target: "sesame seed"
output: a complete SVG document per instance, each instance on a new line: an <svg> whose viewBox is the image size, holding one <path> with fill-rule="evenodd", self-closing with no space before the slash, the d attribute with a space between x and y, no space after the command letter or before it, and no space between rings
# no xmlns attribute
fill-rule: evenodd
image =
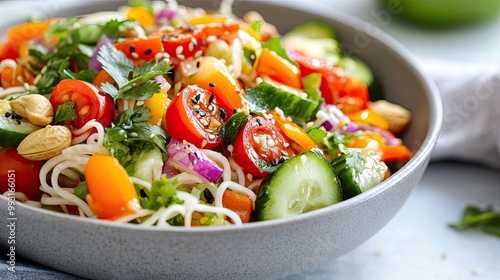
<svg viewBox="0 0 500 280"><path fill-rule="evenodd" d="M178 54L176 55L179 60L184 60L185 58L185 56L181 54Z"/></svg>
<svg viewBox="0 0 500 280"><path fill-rule="evenodd" d="M148 55L152 53L152 50L151 49L147 49L144 53L146 55Z"/></svg>
<svg viewBox="0 0 500 280"><path fill-rule="evenodd" d="M212 83L209 83L210 88L211 87L215 87L215 84L211 82Z"/></svg>
<svg viewBox="0 0 500 280"><path fill-rule="evenodd" d="M155 54L155 59L157 60L161 60L159 59L163 58L163 54L160 52Z"/></svg>
<svg viewBox="0 0 500 280"><path fill-rule="evenodd" d="M211 140L215 139L215 135L211 134L210 135L209 133L208 138Z"/></svg>
<svg viewBox="0 0 500 280"><path fill-rule="evenodd" d="M217 40L217 37L213 35L209 35L206 39L207 42L210 43L211 43Z"/></svg>
<svg viewBox="0 0 500 280"><path fill-rule="evenodd" d="M163 55L164 58L170 58L170 54L166 52L164 52Z"/></svg>
<svg viewBox="0 0 500 280"><path fill-rule="evenodd" d="M134 45L130 45L129 50L130 53L135 53L135 46Z"/></svg>
<svg viewBox="0 0 500 280"><path fill-rule="evenodd" d="M194 57L196 58L202 56L203 52L202 50L199 50L195 52Z"/></svg>
<svg viewBox="0 0 500 280"><path fill-rule="evenodd" d="M184 50L183 47L184 46L178 46L175 51L177 55L178 54L182 54L183 50Z"/></svg>
<svg viewBox="0 0 500 280"><path fill-rule="evenodd" d="M196 68L199 68L200 66L200 61L197 61L196 64Z"/></svg>
<svg viewBox="0 0 500 280"><path fill-rule="evenodd" d="M205 126L205 127L209 125L208 121L205 119L200 119L200 123L204 126Z"/></svg>
<svg viewBox="0 0 500 280"><path fill-rule="evenodd" d="M131 56L135 59L138 59L139 57L139 55L137 53L133 52L131 52Z"/></svg>
<svg viewBox="0 0 500 280"><path fill-rule="evenodd" d="M213 101L215 96L213 95L215 94L211 94L208 101L210 103L214 102Z"/></svg>
<svg viewBox="0 0 500 280"><path fill-rule="evenodd" d="M195 45L194 46L191 42L188 46L188 49L191 53L194 49Z"/></svg>
<svg viewBox="0 0 500 280"><path fill-rule="evenodd" d="M228 145L227 148L228 152L232 153L234 150L234 146L232 145Z"/></svg>
<svg viewBox="0 0 500 280"><path fill-rule="evenodd" d="M140 100L136 102L136 106L142 106L144 103L144 101L142 100Z"/></svg>
<svg viewBox="0 0 500 280"><path fill-rule="evenodd" d="M257 122L259 126L262 126L262 123L260 119L258 118L256 118L256 122Z"/></svg>

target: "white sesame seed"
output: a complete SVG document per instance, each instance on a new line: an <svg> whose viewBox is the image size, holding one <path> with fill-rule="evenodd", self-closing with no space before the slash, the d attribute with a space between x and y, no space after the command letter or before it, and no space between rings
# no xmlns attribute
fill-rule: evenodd
<svg viewBox="0 0 500 280"><path fill-rule="evenodd" d="M138 59L139 57L139 55L137 53L133 52L131 52L131 56L135 59Z"/></svg>
<svg viewBox="0 0 500 280"><path fill-rule="evenodd" d="M185 56L181 54L177 54L176 57L180 60L184 60L185 58Z"/></svg>
<svg viewBox="0 0 500 280"><path fill-rule="evenodd" d="M164 58L170 58L170 54L166 52L165 52L162 54Z"/></svg>
<svg viewBox="0 0 500 280"><path fill-rule="evenodd" d="M183 47L184 46L178 46L175 51L177 55L178 54L182 54L183 50L184 50Z"/></svg>
<svg viewBox="0 0 500 280"><path fill-rule="evenodd" d="M234 146L232 145L228 145L227 148L228 152L232 153L234 150Z"/></svg>
<svg viewBox="0 0 500 280"><path fill-rule="evenodd" d="M196 58L202 56L203 52L202 50L199 50L195 52L194 57Z"/></svg>
<svg viewBox="0 0 500 280"><path fill-rule="evenodd" d="M204 126L208 126L209 124L207 120L205 119L200 119L200 123Z"/></svg>
<svg viewBox="0 0 500 280"><path fill-rule="evenodd" d="M136 102L136 106L142 106L144 103L144 101L142 100L140 100Z"/></svg>
<svg viewBox="0 0 500 280"><path fill-rule="evenodd" d="M211 43L215 41L216 39L217 41L217 37L213 35L211 35L206 38L207 43Z"/></svg>
<svg viewBox="0 0 500 280"><path fill-rule="evenodd" d="M160 52L155 54L155 59L157 60L161 60L159 59L163 58L163 54Z"/></svg>

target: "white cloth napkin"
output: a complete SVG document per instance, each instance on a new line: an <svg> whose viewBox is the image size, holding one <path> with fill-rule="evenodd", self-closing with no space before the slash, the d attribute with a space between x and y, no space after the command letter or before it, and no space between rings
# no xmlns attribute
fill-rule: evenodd
<svg viewBox="0 0 500 280"><path fill-rule="evenodd" d="M444 117L441 132L431 159L436 160L450 159L471 162L481 164L491 168L500 169L500 64L494 63L486 65L482 64L467 64L445 61L437 61L433 59L420 59L421 66L424 71L428 71L436 83L442 98Z"/></svg>

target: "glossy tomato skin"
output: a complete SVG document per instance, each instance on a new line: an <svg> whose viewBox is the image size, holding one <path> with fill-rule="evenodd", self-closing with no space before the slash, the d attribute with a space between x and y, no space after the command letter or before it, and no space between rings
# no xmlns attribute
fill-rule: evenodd
<svg viewBox="0 0 500 280"><path fill-rule="evenodd" d="M128 58L138 63L141 59L148 61L155 59L156 55L163 52L163 48L161 38L158 36L150 36L145 38L142 37L130 39L125 41L116 43L115 46L116 48L126 54Z"/></svg>
<svg viewBox="0 0 500 280"><path fill-rule="evenodd" d="M325 60L304 55L297 51L291 50L286 50L289 57L298 63L302 75L305 76L314 73L320 73L322 78L320 88L322 96L327 104L332 104L336 105L342 103L356 104L356 110L366 109L368 107L369 99L368 89L365 85L349 76L346 72L339 68L329 65ZM355 102L351 100L355 98Z"/></svg>
<svg viewBox="0 0 500 280"><path fill-rule="evenodd" d="M74 106L75 112L77 116L76 120L70 122L64 123L72 132L84 126L89 121L94 119L100 123L105 127L110 127L115 115L115 108L113 100L109 95L101 93L96 86L87 82L79 80L66 79L59 82L51 93L50 100L55 113L59 105L63 104L69 101L75 102Z"/></svg>
<svg viewBox="0 0 500 280"><path fill-rule="evenodd" d="M209 91L194 85L189 85L179 92L179 93L172 101L166 111L165 117L166 121L166 129L171 136L176 139L185 140L199 148L213 149L222 143L222 139L219 135L219 131L223 124L229 118L224 108L220 106L216 97Z"/></svg>
<svg viewBox="0 0 500 280"><path fill-rule="evenodd" d="M259 168L260 165L275 166L294 155L289 140L279 128L270 121L262 117L255 117L248 121L245 125L239 132L233 144L233 156L237 164L247 173L260 177L265 176L268 172L262 172Z"/></svg>
<svg viewBox="0 0 500 280"><path fill-rule="evenodd" d="M28 198L32 198L38 191L40 184L39 174L43 165L43 161L34 161L26 159L19 155L16 148L8 148L0 151L0 194L13 189L17 192L23 192Z"/></svg>

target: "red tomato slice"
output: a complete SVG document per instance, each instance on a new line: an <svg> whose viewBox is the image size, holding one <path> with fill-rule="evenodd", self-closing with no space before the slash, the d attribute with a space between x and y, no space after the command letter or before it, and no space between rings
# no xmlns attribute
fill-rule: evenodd
<svg viewBox="0 0 500 280"><path fill-rule="evenodd" d="M186 58L193 57L198 51L200 56L203 53L202 48L206 43L205 35L203 28L196 26L189 26L191 25L177 28L171 30L163 31L160 35L164 51L169 54L173 65L178 65L180 60L181 61Z"/></svg>
<svg viewBox="0 0 500 280"><path fill-rule="evenodd" d="M222 138L218 135L223 123L229 118L223 107L220 106L216 97L209 91L199 87L190 85L183 89L172 101L167 109L165 117L166 119L166 128L169 134L174 138L181 140L185 140L199 148L213 149L222 143Z"/></svg>
<svg viewBox="0 0 500 280"><path fill-rule="evenodd" d="M12 189L16 192L23 192L28 198L32 198L38 191L40 184L39 174L43 165L43 161L34 161L26 159L18 154L16 148L8 148L0 151L0 193L3 193Z"/></svg>
<svg viewBox="0 0 500 280"><path fill-rule="evenodd" d="M87 82L79 80L66 79L58 83L52 92L50 97L50 101L56 113L58 106L69 101L75 102L74 107L77 116L76 120L66 123L64 123L72 132L82 127L89 121L93 119L99 122L105 127L110 127L115 115L115 109L113 100L109 95L101 93L97 88L97 87Z"/></svg>
<svg viewBox="0 0 500 280"><path fill-rule="evenodd" d="M319 73L322 75L322 79L320 89L325 100L325 103L330 104L348 103L350 106L350 110L360 110L368 108L369 98L368 90L365 85L351 77L344 71L340 68L329 65L324 59L315 58L304 55L299 52L292 50L287 50L287 54L295 61L299 64L300 70L303 76L313 73ZM352 98L359 99L353 102ZM357 104L355 109L352 104Z"/></svg>
<svg viewBox="0 0 500 280"><path fill-rule="evenodd" d="M158 53L162 53L163 49L162 42L159 36L150 36L145 38L141 37L136 38L121 42L115 44L115 48L125 53L128 58L134 61L138 61L142 59L149 61L153 60Z"/></svg>
<svg viewBox="0 0 500 280"><path fill-rule="evenodd" d="M233 144L233 156L236 162L247 173L260 177L265 176L268 172L261 172L258 166L275 166L294 155L288 140L279 128L271 122L261 117L255 117L245 124L245 125L239 132Z"/></svg>

